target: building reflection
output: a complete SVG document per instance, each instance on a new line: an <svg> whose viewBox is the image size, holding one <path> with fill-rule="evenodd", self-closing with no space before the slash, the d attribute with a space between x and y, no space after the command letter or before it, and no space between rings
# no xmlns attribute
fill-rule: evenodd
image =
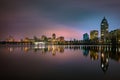
<svg viewBox="0 0 120 80"><path fill-rule="evenodd" d="M98 51L99 53L99 46L84 46L82 47L83 53L84 56L88 56L89 55L91 60L98 60L99 58Z"/></svg>
<svg viewBox="0 0 120 80"><path fill-rule="evenodd" d="M90 59L93 60L98 60L99 56L97 51L95 50L90 50Z"/></svg>
<svg viewBox="0 0 120 80"><path fill-rule="evenodd" d="M112 46L111 48L111 51L109 55L111 59L116 61L119 62L120 62L120 46L116 46L118 45L114 46L116 45Z"/></svg>
<svg viewBox="0 0 120 80"><path fill-rule="evenodd" d="M83 56L91 57L89 58L93 61L96 60L100 60L100 67L104 73L105 72L108 70L109 65L109 61L110 59L115 61L120 62L120 46L116 45L93 45L95 46L91 45L87 46L89 45L81 45L83 46L77 45L46 45L44 46L21 46L17 47L15 46L11 46L7 47L7 49L10 53L19 51L24 51L26 53L33 51L35 53L41 53L42 55L46 55L46 53L50 53L53 55L51 56L56 56L56 54L60 53L64 53L65 50L75 50L73 51L78 50L82 50L83 52Z"/></svg>
<svg viewBox="0 0 120 80"><path fill-rule="evenodd" d="M14 52L14 47L8 47L8 51L11 53L12 52Z"/></svg>
<svg viewBox="0 0 120 80"><path fill-rule="evenodd" d="M83 47L81 48L83 52L83 56L88 56L89 54L90 59L94 61L94 60L98 60L99 59L99 55L100 57L100 62L101 68L104 73L108 70L109 64L109 59L115 60L115 61L119 62L120 60L120 46L116 45L94 45L96 46L90 45L89 46L83 45L85 46L81 46ZM100 55L98 54L100 53Z"/></svg>
<svg viewBox="0 0 120 80"><path fill-rule="evenodd" d="M109 53L104 51L101 51L101 56L100 54L101 58L101 69L104 71L102 72L106 72L108 70L109 62Z"/></svg>
<svg viewBox="0 0 120 80"><path fill-rule="evenodd" d="M89 52L89 49L85 49L84 48L83 53L84 56L88 56Z"/></svg>
<svg viewBox="0 0 120 80"><path fill-rule="evenodd" d="M34 46L33 48L32 46L32 51L33 49L35 53L38 52L43 53L41 54L46 54L44 53L48 52L48 48L47 48L44 46Z"/></svg>
<svg viewBox="0 0 120 80"><path fill-rule="evenodd" d="M83 51L83 55L86 56L88 56L89 52L89 47L82 47Z"/></svg>
<svg viewBox="0 0 120 80"><path fill-rule="evenodd" d="M23 49L26 53L27 52L31 49L28 47L23 47Z"/></svg>
<svg viewBox="0 0 120 80"><path fill-rule="evenodd" d="M17 46L19 47L21 51L27 52L31 51L38 52L42 52L43 54L48 52L54 54L52 55L56 55L57 52L62 53L64 53L65 48L66 49L75 50L79 50L82 48L79 46L74 45L76 46L73 45L64 45L66 46L62 45L46 45L44 46ZM16 51L16 46L12 46L7 48L9 52L14 52L15 49ZM88 54L89 52L89 50L85 49L88 51L84 54Z"/></svg>
<svg viewBox="0 0 120 80"><path fill-rule="evenodd" d="M48 52L51 52L53 56L55 56L57 52L64 53L64 47L63 46L59 46L51 45L49 46L48 47Z"/></svg>
<svg viewBox="0 0 120 80"><path fill-rule="evenodd" d="M62 53L64 53L64 46L51 45L48 45L44 47L35 47L33 48L35 52L37 52L41 51L43 55L44 54L48 52L51 53L52 53L53 56L55 56L57 52Z"/></svg>
<svg viewBox="0 0 120 80"><path fill-rule="evenodd" d="M78 45L69 45L68 44L67 49L76 50L80 50L80 46Z"/></svg>

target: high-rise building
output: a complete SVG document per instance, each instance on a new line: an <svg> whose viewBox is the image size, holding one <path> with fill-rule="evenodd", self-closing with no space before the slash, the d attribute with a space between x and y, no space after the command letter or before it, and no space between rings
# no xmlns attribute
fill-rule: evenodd
<svg viewBox="0 0 120 80"><path fill-rule="evenodd" d="M98 30L94 30L90 31L90 39L93 40L98 40Z"/></svg>
<svg viewBox="0 0 120 80"><path fill-rule="evenodd" d="M85 41L89 40L89 36L88 33L84 33L86 34L83 34L83 40Z"/></svg>
<svg viewBox="0 0 120 80"><path fill-rule="evenodd" d="M101 42L104 43L109 42L106 40L110 40L108 39L109 37L109 31L108 30L109 26L107 21L105 17L104 17L101 23L101 36L100 34L101 38Z"/></svg>
<svg viewBox="0 0 120 80"><path fill-rule="evenodd" d="M117 30L113 30L109 32L109 35L111 43L116 44L120 44L120 29L115 29Z"/></svg>
<svg viewBox="0 0 120 80"><path fill-rule="evenodd" d="M42 35L41 38L42 41L47 41L48 40L46 36L44 35Z"/></svg>
<svg viewBox="0 0 120 80"><path fill-rule="evenodd" d="M61 41L59 42L65 41L63 36L61 36L57 38L57 41Z"/></svg>
<svg viewBox="0 0 120 80"><path fill-rule="evenodd" d="M56 39L56 34L54 32L52 35L52 39Z"/></svg>

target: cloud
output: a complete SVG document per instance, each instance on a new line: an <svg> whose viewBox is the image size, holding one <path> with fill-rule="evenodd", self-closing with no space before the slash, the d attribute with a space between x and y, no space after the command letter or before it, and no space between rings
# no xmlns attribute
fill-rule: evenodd
<svg viewBox="0 0 120 80"><path fill-rule="evenodd" d="M67 35L73 32L74 32L77 34L82 31L81 35L80 33L79 35L82 37L82 33L84 33L86 31L84 30L89 31L89 29L98 29L100 26L99 22L102 18L99 17L107 16L111 23L109 24L113 27L119 26L120 14L119 16L120 12L119 9L120 1L116 0L109 0L111 1L105 0L107 1L101 0L1 0L0 5L0 28L1 26L0 32L0 36L2 36L2 37L6 35L13 34L13 35L16 33L26 36L30 36L43 34L45 32L55 32L59 34L59 33L63 35L62 32L66 30L69 33L65 33L67 38ZM72 35L73 38L76 35ZM78 37L80 36L76 36L76 38ZM56 31L57 29L58 31L58 32ZM111 24L112 22L112 26Z"/></svg>

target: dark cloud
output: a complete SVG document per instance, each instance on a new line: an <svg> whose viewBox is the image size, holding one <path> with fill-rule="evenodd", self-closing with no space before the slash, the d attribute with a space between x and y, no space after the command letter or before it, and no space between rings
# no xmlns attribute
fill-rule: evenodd
<svg viewBox="0 0 120 80"><path fill-rule="evenodd" d="M40 29L40 32L44 32L45 29L49 29L53 28L58 27L57 24L66 26L69 28L73 27L77 29L82 29L86 30L91 26L93 27L93 30L96 26L94 28L93 24L98 26L99 28L99 23L95 23L97 19L101 19L99 20L103 19L98 17L101 17L106 16L111 20L113 21L110 21L115 23L112 23L117 25L110 25L113 27L119 26L116 28L119 28L120 15L120 1L118 0L0 0L0 28L1 26L0 32L0 36L11 34L15 34L16 32L21 34L21 33L26 31L26 32L30 33L31 29L32 29L35 34L39 33L34 31L37 29Z"/></svg>

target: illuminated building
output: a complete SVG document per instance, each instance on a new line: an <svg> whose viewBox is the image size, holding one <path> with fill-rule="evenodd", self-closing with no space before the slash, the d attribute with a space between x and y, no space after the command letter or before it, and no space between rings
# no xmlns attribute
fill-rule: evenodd
<svg viewBox="0 0 120 80"><path fill-rule="evenodd" d="M41 39L35 36L33 38L35 42L39 42L40 40Z"/></svg>
<svg viewBox="0 0 120 80"><path fill-rule="evenodd" d="M109 36L111 41L111 43L116 44L118 44L116 43L120 44L120 29L115 29L117 30L113 30L109 32Z"/></svg>
<svg viewBox="0 0 120 80"><path fill-rule="evenodd" d="M47 41L48 40L46 36L44 35L42 35L41 38L42 41Z"/></svg>
<svg viewBox="0 0 120 80"><path fill-rule="evenodd" d="M52 35L52 39L56 39L56 34L54 32Z"/></svg>
<svg viewBox="0 0 120 80"><path fill-rule="evenodd" d="M22 41L27 42L29 42L29 38L27 37Z"/></svg>
<svg viewBox="0 0 120 80"><path fill-rule="evenodd" d="M23 42L34 42L36 40L32 39L31 39L27 37L26 37L22 40L20 41Z"/></svg>
<svg viewBox="0 0 120 80"><path fill-rule="evenodd" d="M65 41L63 36L61 36L56 39L56 44L64 44L65 42Z"/></svg>
<svg viewBox="0 0 120 80"><path fill-rule="evenodd" d="M109 26L107 21L105 17L104 17L101 23L101 36L100 34L101 38L101 42L104 43L109 42L107 41L109 37L109 31L108 30Z"/></svg>
<svg viewBox="0 0 120 80"><path fill-rule="evenodd" d="M52 35L52 42L51 40L52 43L50 44L56 44L56 34L54 32Z"/></svg>
<svg viewBox="0 0 120 80"><path fill-rule="evenodd" d="M61 36L57 38L57 41L61 41L59 42L65 41L63 36Z"/></svg>
<svg viewBox="0 0 120 80"><path fill-rule="evenodd" d="M49 42L53 40L52 39L51 37L48 37L48 40Z"/></svg>
<svg viewBox="0 0 120 80"><path fill-rule="evenodd" d="M45 48L45 42L34 42L35 46L36 47Z"/></svg>
<svg viewBox="0 0 120 80"><path fill-rule="evenodd" d="M90 40L94 42L98 42L98 30L94 30L90 31Z"/></svg>
<svg viewBox="0 0 120 80"><path fill-rule="evenodd" d="M85 41L89 40L89 36L88 33L84 33L86 34L83 34L83 40Z"/></svg>
<svg viewBox="0 0 120 80"><path fill-rule="evenodd" d="M5 40L8 42L14 42L16 40L11 36L10 36Z"/></svg>

